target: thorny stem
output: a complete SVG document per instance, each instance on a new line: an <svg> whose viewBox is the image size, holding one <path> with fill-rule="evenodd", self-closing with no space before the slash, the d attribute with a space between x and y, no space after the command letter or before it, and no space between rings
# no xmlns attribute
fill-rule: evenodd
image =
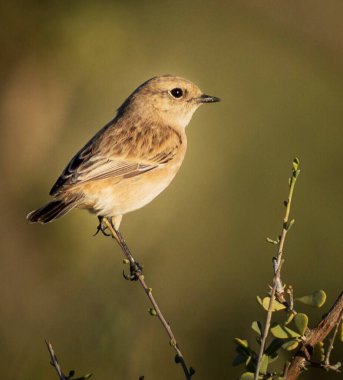
<svg viewBox="0 0 343 380"><path fill-rule="evenodd" d="M340 316L336 324L336 326L328 347L325 359L325 365L328 366L330 365L330 356L332 351L334 347L334 342L336 338L339 328L341 323L343 323L343 309L340 314Z"/></svg>
<svg viewBox="0 0 343 380"><path fill-rule="evenodd" d="M102 219L111 233L113 238L118 242L124 254L129 261L131 265L135 268L135 274L138 280L145 292L156 313L156 315L162 324L170 339L170 345L172 346L176 353L175 361L181 365L185 376L187 380L190 380L194 372L192 367L189 368L187 365L183 355L177 343L176 339L170 326L163 315L152 293L152 289L148 287L146 283L143 275L139 269L136 261L132 255L125 241L122 237L120 233L113 227L111 222L106 218Z"/></svg>
<svg viewBox="0 0 343 380"><path fill-rule="evenodd" d="M342 310L339 317L333 334L329 344L325 358L324 364L327 366L331 365L330 364L330 356L332 351L334 347L334 342L339 329L341 323L343 323L342 318L343 320L343 310Z"/></svg>
<svg viewBox="0 0 343 380"><path fill-rule="evenodd" d="M293 163L293 167L292 174L290 178L290 187L288 197L286 203L286 209L283 221L282 230L280 238L278 244L278 250L276 260L274 264L274 270L273 285L271 291L269 304L267 314L264 331L262 336L260 349L256 366L256 370L254 376L254 380L258 380L259 378L260 367L266 344L267 337L269 333L272 315L273 303L277 289L282 284L281 279L281 270L283 262L282 258L283 254L285 241L287 233L290 227L289 221L289 217L290 213L293 194L297 178L300 172L298 168L299 164L299 159L294 159Z"/></svg>
<svg viewBox="0 0 343 380"><path fill-rule="evenodd" d="M319 342L322 342L327 336L339 323L342 319L343 311L343 292L341 292L331 309L315 328L311 329L307 334L305 339L302 343L301 347L293 357L287 368L287 374L284 375L285 380L296 380L308 364L309 365L314 366L315 364L307 361L308 353L308 349L312 350L315 345ZM335 365L328 365L320 363L319 366L327 370L333 370L339 373L339 366ZM330 345L334 343L330 343Z"/></svg>
<svg viewBox="0 0 343 380"><path fill-rule="evenodd" d="M52 346L51 343L46 340L45 340L51 359L50 364L55 368L60 380L68 380L66 376L63 373L58 362L57 358L55 354Z"/></svg>

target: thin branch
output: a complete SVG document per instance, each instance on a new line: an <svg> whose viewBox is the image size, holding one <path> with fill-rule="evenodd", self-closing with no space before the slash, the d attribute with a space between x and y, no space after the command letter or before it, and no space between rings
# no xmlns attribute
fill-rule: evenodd
<svg viewBox="0 0 343 380"><path fill-rule="evenodd" d="M89 379L92 375L93 374L89 373L83 376L76 378L74 378L75 371L73 370L70 371L68 376L65 375L62 371L60 367L59 363L55 354L52 346L51 343L46 340L45 340L50 356L51 360L50 363L55 369L58 375L60 380L85 380Z"/></svg>
<svg viewBox="0 0 343 380"><path fill-rule="evenodd" d="M58 375L60 380L68 380L68 379L63 373L60 367L59 363L55 354L52 346L51 343L46 340L45 341L46 345L50 355L51 360L50 363L55 369Z"/></svg>
<svg viewBox="0 0 343 380"><path fill-rule="evenodd" d="M176 352L175 362L180 364L183 370L186 379L190 380L195 371L192 367L189 368L179 347L173 332L169 324L166 320L161 311L152 293L152 289L148 287L146 283L143 275L140 269L138 264L132 255L125 241L117 230L114 229L110 221L106 218L104 218L103 221L108 229L111 233L113 238L117 240L125 256L134 270L134 274L136 278L141 285L149 299L149 300L153 307L152 311L158 318L162 324L170 339L170 344Z"/></svg>
<svg viewBox="0 0 343 380"><path fill-rule="evenodd" d="M335 329L333 335L330 340L328 349L327 350L324 363L325 363L326 367L330 365L330 356L332 351L334 347L334 343L339 329L340 325L342 322L343 315L343 311L342 309L340 316L337 321Z"/></svg>
<svg viewBox="0 0 343 380"><path fill-rule="evenodd" d="M311 351L316 344L323 341L331 331L340 324L342 319L343 313L343 292L342 292L332 307L329 312L314 329L310 330L297 353L293 357L289 366L285 380L296 380L299 376L307 364L307 360L308 352ZM320 367L325 368L325 362L323 366Z"/></svg>
<svg viewBox="0 0 343 380"><path fill-rule="evenodd" d="M297 178L300 172L298 168L299 164L299 159L294 159L293 163L293 167L292 174L290 178L290 187L288 197L285 203L286 209L283 221L282 230L278 243L278 251L277 255L276 260L273 261L274 272L273 283L271 291L269 304L267 314L265 325L261 341L260 349L256 366L256 370L254 376L254 380L258 380L259 376L262 358L265 350L266 342L269 333L273 309L273 304L275 297L277 291L282 287L281 274L281 270L283 262L282 258L284 250L284 246L287 233L289 230L293 222L289 222L290 213L293 194Z"/></svg>

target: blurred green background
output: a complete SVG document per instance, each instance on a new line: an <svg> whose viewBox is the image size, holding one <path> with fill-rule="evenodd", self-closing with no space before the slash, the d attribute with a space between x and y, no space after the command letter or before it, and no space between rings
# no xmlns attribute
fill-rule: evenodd
<svg viewBox="0 0 343 380"><path fill-rule="evenodd" d="M211 1L101 1L1 2L1 119L0 142L1 165L0 346L0 371L3 379L55 379L56 375L50 366L44 338L51 340L65 371L76 369L79 374L94 372L94 379L137 379L142 374L148 379L182 379L181 369L173 363L173 354L164 331L156 319L149 316L147 300L138 284L125 282L122 277L122 254L112 241L99 235L93 237L98 220L85 212L76 211L51 225L28 225L25 214L44 203L51 186L74 153L113 116L117 107L141 83L154 75L172 73L193 80L204 92L223 98L222 103L202 107L194 116L188 129L189 149L182 169L170 187L150 205L125 217L122 226L123 233L140 262L144 263L146 279L172 326L187 360L197 370L194 379L235 379L243 369L230 366L235 355L232 340L236 336L253 340L251 320L266 318L254 297L264 295L271 280L271 258L275 251L264 239L278 235L284 210L282 204L288 190L287 181L293 156L300 156L302 172L296 189L293 213L296 223L287 239L283 280L294 287L297 296L322 288L328 293L327 310L342 289L342 210L343 30L341 1ZM302 379L334 379L340 376L313 370ZM324 310L307 310L311 318L311 327L320 319ZM342 360L342 345L337 344L331 359Z"/></svg>

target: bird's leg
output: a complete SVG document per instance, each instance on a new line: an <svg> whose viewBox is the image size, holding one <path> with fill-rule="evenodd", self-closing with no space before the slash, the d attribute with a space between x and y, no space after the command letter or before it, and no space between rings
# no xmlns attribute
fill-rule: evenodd
<svg viewBox="0 0 343 380"><path fill-rule="evenodd" d="M123 271L123 275L126 280L136 281L142 273L143 267L136 261L131 253L131 252L125 241L125 240L119 231L114 225L112 221L108 217L107 219L110 223L114 233L116 234L112 236L116 239L116 240L120 246L124 254L128 260L130 265L130 275L125 274Z"/></svg>
<svg viewBox="0 0 343 380"><path fill-rule="evenodd" d="M108 233L107 234L106 229L109 229L108 228L104 222L103 219L105 218L101 216L98 216L99 224L97 227L97 230L93 236L96 236L99 232L100 231L102 232L104 236L110 236L112 235Z"/></svg>

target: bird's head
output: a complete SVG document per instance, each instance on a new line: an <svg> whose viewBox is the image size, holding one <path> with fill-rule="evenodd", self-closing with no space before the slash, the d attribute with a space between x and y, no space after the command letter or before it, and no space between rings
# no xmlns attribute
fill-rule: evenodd
<svg viewBox="0 0 343 380"><path fill-rule="evenodd" d="M144 83L136 89L118 110L120 114L128 111L132 114L139 114L140 118L148 118L154 120L159 120L169 125L177 127L185 128L190 121L193 114L198 107L205 103L211 103L221 101L217 97L206 95L194 84L188 80L176 76L168 75L163 75L152 78Z"/></svg>

